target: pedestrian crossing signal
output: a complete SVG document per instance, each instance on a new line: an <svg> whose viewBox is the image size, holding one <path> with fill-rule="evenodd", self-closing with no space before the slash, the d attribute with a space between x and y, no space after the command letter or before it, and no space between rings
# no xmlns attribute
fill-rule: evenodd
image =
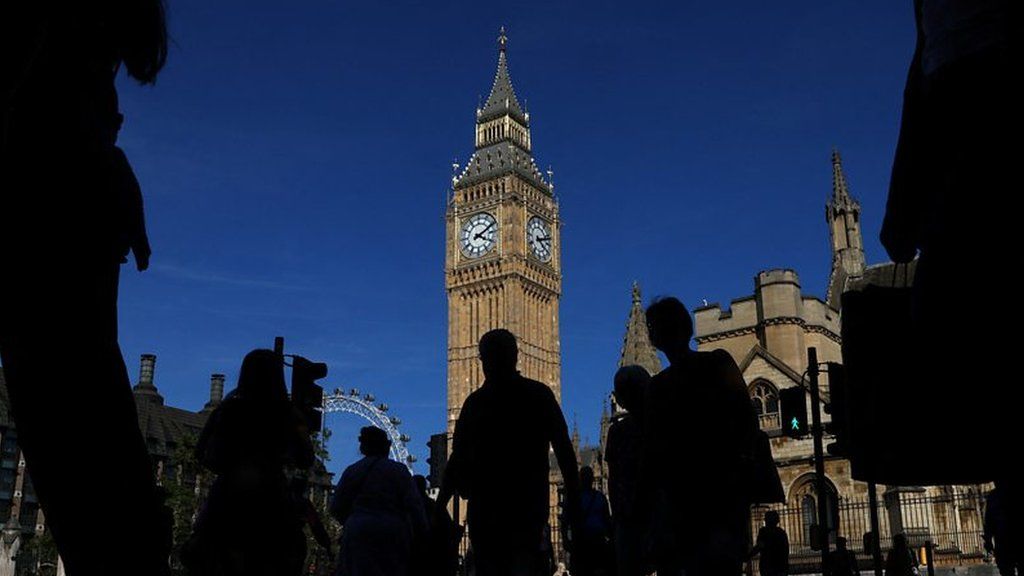
<svg viewBox="0 0 1024 576"><path fill-rule="evenodd" d="M779 394L782 427L785 435L794 438L806 436L809 432L806 397L805 391L801 386L782 389Z"/></svg>

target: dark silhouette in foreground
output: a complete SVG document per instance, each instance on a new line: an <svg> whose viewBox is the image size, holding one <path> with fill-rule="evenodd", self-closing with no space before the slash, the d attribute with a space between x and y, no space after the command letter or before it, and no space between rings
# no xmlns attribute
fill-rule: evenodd
<svg viewBox="0 0 1024 576"><path fill-rule="evenodd" d="M830 552L828 560L830 576L859 576L860 573L856 556L854 552L847 547L847 539L844 537L836 537L836 549Z"/></svg>
<svg viewBox="0 0 1024 576"><path fill-rule="evenodd" d="M918 563L917 558L913 551L909 549L907 540L905 534L898 534L892 537L892 546L887 556L885 563L885 576L916 576Z"/></svg>
<svg viewBox="0 0 1024 576"><path fill-rule="evenodd" d="M360 451L365 457L346 468L336 488L331 505L331 515L343 524L336 574L347 576L407 576L411 565L414 542L426 533L427 520L422 499L407 468L403 465L388 458L391 443L384 431L374 426L362 427L359 437Z"/></svg>
<svg viewBox="0 0 1024 576"><path fill-rule="evenodd" d="M672 575L684 569L688 576L739 574L749 546L749 507L752 490L753 458L759 426L742 376L733 358L726 351L696 352L688 348L694 329L688 310L674 297L654 301L645 312L651 343L666 355L671 365L650 379L645 405L645 427L640 494L645 500L646 510L663 507L665 518L659 525L656 537L660 550L656 552L659 574ZM663 457L678 450L679 438L702 438L700 442L688 443L686 460ZM694 474L689 462L700 462L707 474Z"/></svg>
<svg viewBox="0 0 1024 576"><path fill-rule="evenodd" d="M166 59L167 44L162 2L158 0L109 0L85 3L6 2L0 24L0 338L0 353L19 441L41 505L68 574L145 575L167 573L171 538L155 491L154 470L138 425L136 410L117 338L117 297L120 265L132 251L139 271L148 268L150 251L144 225L141 190L127 159L115 142L122 122L114 80L120 68L142 84L153 84ZM109 531L96 529L96 519L109 517L130 528L118 534L118 554L110 554ZM95 469L97 443L104 445L103 473L84 472Z"/></svg>
<svg viewBox="0 0 1024 576"><path fill-rule="evenodd" d="M1021 533L1021 518L1010 515L1015 503L1021 496L1000 482L986 497L983 539L986 551L994 555L996 564L1002 576L1024 575L1024 540Z"/></svg>
<svg viewBox="0 0 1024 576"><path fill-rule="evenodd" d="M251 351L243 361L237 386L212 413L199 438L196 449L199 462L217 475L211 487L209 496L195 523L193 534L182 553L182 561L195 576L286 576L295 572L295 558L305 552L303 521L296 512L294 500L285 475L285 467L308 468L314 463L314 452L305 420L288 398L284 377L282 357L272 350Z"/></svg>
<svg viewBox="0 0 1024 576"><path fill-rule="evenodd" d="M781 528L779 515L777 511L770 510L765 513L763 527L759 529L755 545L750 552L750 556L760 555L759 564L759 572L761 576L786 576L789 571L789 540L785 530Z"/></svg>
<svg viewBox="0 0 1024 576"><path fill-rule="evenodd" d="M634 365L621 367L614 376L614 393L616 401L627 412L614 420L608 429L605 459L608 466L608 481L610 502L614 527L614 542L617 572L619 576L642 576L650 572L647 568L649 547L646 543L651 527L650 521L641 514L637 506L637 493L639 482L643 440L643 402L650 376L644 367Z"/></svg>
<svg viewBox="0 0 1024 576"><path fill-rule="evenodd" d="M920 428L923 438L913 437L913 428L899 434L914 445L920 463L943 462L929 478L914 478L916 484L979 483L1005 477L1020 485L1019 467L997 439L1017 437L1016 414L1021 398L1018 386L1004 386L1005 373L999 363L984 360L1012 356L1012 340L996 339L988 341L982 353L945 354L937 361L935 351L948 349L951 335L969 332L976 334L999 333L1010 316L1001 313L961 315L953 311L967 294L998 294L1007 290L1004 274L970 274L964 269L989 270L1017 257L1016 246L1005 234L1016 226L1016 209L1007 209L1019 180L1020 138L1024 117L1014 74L1024 63L1020 42L1024 34L1019 4L1010 0L943 1L914 0L918 42L906 78L899 136L893 162L886 211L880 238L894 263L917 261L908 313L910 334L899 342L901 353L891 366L878 366L877 375L894 374L890 381L912 390L904 403L936 424ZM942 454L962 454L955 467L944 466ZM961 382L971 380L970 394L965 394ZM956 420L957 426L943 425Z"/></svg>
<svg viewBox="0 0 1024 576"><path fill-rule="evenodd" d="M594 488L594 473L591 467L585 466L580 469L580 483L581 487L580 502L580 510L581 518L579 528L573 543L572 553L579 555L580 559L573 562L574 568L573 573L579 576L609 576L614 573L613 557L611 549L612 521L607 500L603 494Z"/></svg>
<svg viewBox="0 0 1024 576"><path fill-rule="evenodd" d="M578 525L579 490L575 454L559 404L548 386L520 375L517 371L518 350L515 338L507 329L489 331L480 339L479 350L486 382L466 399L455 427L452 453L447 466L438 502L443 507L455 495L468 499L467 519L477 576L527 576L537 573L540 544L549 515L549 446L553 449L565 482L566 521L574 534Z"/></svg>
<svg viewBox="0 0 1024 576"><path fill-rule="evenodd" d="M459 562L458 549L463 533L462 528L452 520L445 507L439 505L427 493L427 479L421 475L414 475L413 480L425 510L428 521L427 531L414 545L412 568L410 572L413 576L451 576L457 571Z"/></svg>

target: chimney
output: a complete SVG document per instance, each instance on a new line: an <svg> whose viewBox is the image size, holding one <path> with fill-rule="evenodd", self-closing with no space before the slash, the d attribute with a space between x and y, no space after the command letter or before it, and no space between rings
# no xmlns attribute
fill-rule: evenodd
<svg viewBox="0 0 1024 576"><path fill-rule="evenodd" d="M156 356L152 354L142 354L140 364L140 370L138 382L134 389L137 399L145 398L159 404L163 404L163 398L159 393L154 383L154 377Z"/></svg>
<svg viewBox="0 0 1024 576"><path fill-rule="evenodd" d="M154 376L156 356L152 354L143 354L141 357L140 371L139 378L136 389L156 390L154 383Z"/></svg>
<svg viewBox="0 0 1024 576"><path fill-rule="evenodd" d="M217 406L222 401L224 388L225 375L216 373L211 375L210 380L210 399L203 409L211 409Z"/></svg>

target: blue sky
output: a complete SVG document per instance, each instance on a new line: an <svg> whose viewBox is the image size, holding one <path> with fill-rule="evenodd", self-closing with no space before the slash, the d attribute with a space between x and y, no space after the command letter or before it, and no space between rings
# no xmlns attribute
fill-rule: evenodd
<svg viewBox="0 0 1024 576"><path fill-rule="evenodd" d="M327 387L360 388L389 403L422 460L428 435L444 429L446 300L443 284L444 201L453 159L466 160L472 151L474 110L494 79L497 29L508 28L510 70L518 96L529 105L537 164L552 167L563 218L562 376L564 410L592 440L621 346L633 279L641 281L646 297L672 293L691 306L749 295L758 270L780 267L796 269L808 294L823 295L829 264L828 234L823 215L831 184L830 152L839 147L853 193L861 202L868 261L884 259L877 239L898 121L903 77L914 44L911 2L838 0L830 2L507 2L479 3L222 0L167 0L173 44L167 68L153 89L119 82L126 120L121 140L143 183L154 255L151 272L122 271L120 340L134 380L140 353L158 354L156 382L169 404L196 410L207 400L209 373L224 372L232 389L242 355L283 335L288 351L330 363ZM358 421L331 416L333 469L354 460Z"/></svg>

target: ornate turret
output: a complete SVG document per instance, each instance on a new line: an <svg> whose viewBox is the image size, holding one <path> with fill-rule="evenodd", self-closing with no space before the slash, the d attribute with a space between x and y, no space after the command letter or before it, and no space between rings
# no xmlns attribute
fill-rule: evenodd
<svg viewBox="0 0 1024 576"><path fill-rule="evenodd" d="M832 251L832 263L827 296L827 303L838 310L841 295L845 287L848 278L861 276L865 269L865 259L860 222L860 204L851 196L843 168L842 161L838 150L833 149L832 156L833 180L832 195L826 206L826 221L829 225Z"/></svg>

